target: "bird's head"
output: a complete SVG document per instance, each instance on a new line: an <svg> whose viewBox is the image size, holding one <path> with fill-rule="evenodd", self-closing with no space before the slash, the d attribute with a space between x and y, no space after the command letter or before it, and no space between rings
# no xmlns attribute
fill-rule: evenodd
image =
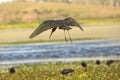
<svg viewBox="0 0 120 80"><path fill-rule="evenodd" d="M67 25L70 26L76 26L79 27L83 32L83 28L78 24L76 20L71 17L66 18L64 19Z"/></svg>
<svg viewBox="0 0 120 80"><path fill-rule="evenodd" d="M67 17L69 18L65 18L66 23L70 26L78 26L78 23L75 21L77 20L75 20L71 17Z"/></svg>

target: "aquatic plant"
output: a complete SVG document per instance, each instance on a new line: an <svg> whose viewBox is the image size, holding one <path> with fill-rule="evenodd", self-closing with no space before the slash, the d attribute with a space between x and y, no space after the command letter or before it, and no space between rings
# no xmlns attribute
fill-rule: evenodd
<svg viewBox="0 0 120 80"><path fill-rule="evenodd" d="M94 61L87 61L87 71L83 70L86 69L79 65L83 62L55 62L43 64L29 64L16 66L12 67L16 70L15 71L14 75L9 72L8 71L8 67L5 66L4 69L0 65L0 80L116 80L120 79L120 71L119 73L120 69L120 61L116 61L113 66L112 64L109 68L105 66L107 65L106 64L102 64L98 66L97 65L96 66ZM73 69L74 71L75 72L70 75L65 76L61 75L61 71L65 69ZM101 63L103 63L106 61L101 61ZM5 71L3 74L2 71L3 70ZM69 71L72 72L72 71L73 70ZM6 71L5 70L6 68Z"/></svg>

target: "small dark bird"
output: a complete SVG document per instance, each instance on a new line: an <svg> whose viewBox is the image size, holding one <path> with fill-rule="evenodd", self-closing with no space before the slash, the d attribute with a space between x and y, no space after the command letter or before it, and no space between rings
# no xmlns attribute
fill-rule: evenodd
<svg viewBox="0 0 120 80"><path fill-rule="evenodd" d="M88 65L84 62L81 63L82 67L86 68L87 66Z"/></svg>
<svg viewBox="0 0 120 80"><path fill-rule="evenodd" d="M101 64L100 60L96 60L96 64L99 65Z"/></svg>
<svg viewBox="0 0 120 80"><path fill-rule="evenodd" d="M10 74L11 73L15 73L15 67L14 69L13 67L9 69Z"/></svg>
<svg viewBox="0 0 120 80"><path fill-rule="evenodd" d="M114 61L115 60L107 60L106 63L107 65L111 65Z"/></svg>
<svg viewBox="0 0 120 80"><path fill-rule="evenodd" d="M72 69L63 69L61 72L62 75L67 75L74 72L74 70Z"/></svg>
<svg viewBox="0 0 120 80"><path fill-rule="evenodd" d="M50 39L53 33L54 32L55 32L57 28L64 30L64 35L66 30L67 30L69 37L69 38L72 43L71 35L70 37L69 30L73 29L71 27L71 26L75 26L79 28L83 31L83 28L79 25L77 21L71 17L67 17L69 18L66 18L62 20L46 20L37 27L34 31L29 37L30 39L33 38L43 32L49 29L53 29L52 30L49 37ZM66 37L66 34L65 36L65 41L67 42L68 41Z"/></svg>

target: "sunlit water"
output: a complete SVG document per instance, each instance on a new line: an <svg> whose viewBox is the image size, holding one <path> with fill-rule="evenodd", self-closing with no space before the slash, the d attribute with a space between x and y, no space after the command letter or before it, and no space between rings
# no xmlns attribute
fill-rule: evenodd
<svg viewBox="0 0 120 80"><path fill-rule="evenodd" d="M118 40L95 40L91 41L82 41L70 43L46 43L28 44L12 45L0 45L0 59L1 61L8 60L17 60L30 59L53 58L71 58L82 57L99 56L119 56L120 54L120 41Z"/></svg>

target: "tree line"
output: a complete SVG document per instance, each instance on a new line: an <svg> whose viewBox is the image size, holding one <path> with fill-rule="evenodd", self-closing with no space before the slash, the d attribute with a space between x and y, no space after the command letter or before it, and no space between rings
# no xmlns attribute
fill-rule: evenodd
<svg viewBox="0 0 120 80"><path fill-rule="evenodd" d="M72 3L76 3L82 5L96 5L107 6L120 7L120 0L13 0L13 2L19 2L17 1L21 2L25 1L24 2L30 1L37 2L61 2Z"/></svg>

